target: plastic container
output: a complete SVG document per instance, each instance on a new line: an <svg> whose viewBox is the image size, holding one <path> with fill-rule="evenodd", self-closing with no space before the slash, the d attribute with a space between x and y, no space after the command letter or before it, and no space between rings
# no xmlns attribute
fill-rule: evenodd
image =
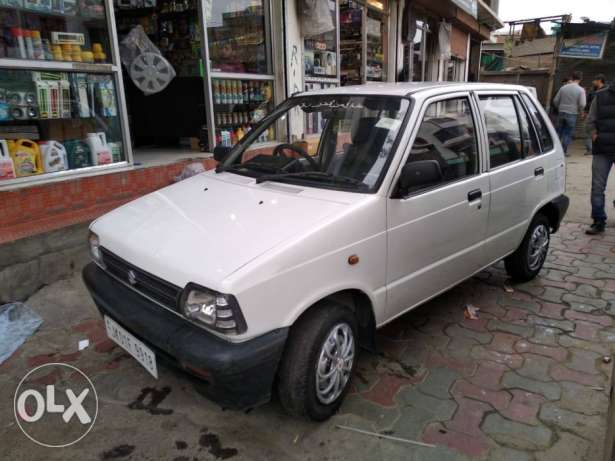
<svg viewBox="0 0 615 461"><path fill-rule="evenodd" d="M33 141L25 139L21 139L16 141L9 141L9 151L13 161L15 173L17 177L29 176L42 173L43 171L40 149L37 143Z"/></svg>
<svg viewBox="0 0 615 461"><path fill-rule="evenodd" d="M66 170L68 167L67 152L64 146L57 141L51 140L49 141L39 143L45 172L53 172Z"/></svg>
<svg viewBox="0 0 615 461"><path fill-rule="evenodd" d="M87 143L81 140L69 140L64 142L64 146L67 152L67 157L69 168L72 169L87 167L92 166L92 157L90 149Z"/></svg>
<svg viewBox="0 0 615 461"><path fill-rule="evenodd" d="M0 180L12 179L15 178L15 173L13 161L10 155L8 142L3 139L0 142Z"/></svg>
<svg viewBox="0 0 615 461"><path fill-rule="evenodd" d="M86 140L91 152L93 164L96 165L101 165L108 164L112 163L112 154L110 149L106 142L106 138L104 133L100 132L96 133L88 133Z"/></svg>

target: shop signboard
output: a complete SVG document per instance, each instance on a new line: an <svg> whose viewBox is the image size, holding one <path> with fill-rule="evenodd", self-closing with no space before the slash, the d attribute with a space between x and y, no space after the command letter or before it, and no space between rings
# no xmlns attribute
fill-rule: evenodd
<svg viewBox="0 0 615 461"><path fill-rule="evenodd" d="M478 0L452 0L453 3L466 12L471 15L475 18L477 18L478 10Z"/></svg>
<svg viewBox="0 0 615 461"><path fill-rule="evenodd" d="M608 31L605 31L585 36L567 39L566 38L563 42L558 56L565 58L588 59L602 59L608 35Z"/></svg>

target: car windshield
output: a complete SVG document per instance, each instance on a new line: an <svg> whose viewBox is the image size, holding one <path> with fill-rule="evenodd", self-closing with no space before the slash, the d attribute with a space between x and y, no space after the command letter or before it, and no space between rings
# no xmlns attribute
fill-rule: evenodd
<svg viewBox="0 0 615 461"><path fill-rule="evenodd" d="M264 119L237 144L217 169L218 172L226 171L253 177L259 182L274 181L308 185L308 186L367 193L376 191L394 154L394 148L410 104L407 98L383 96L307 95L292 98L284 103L269 116ZM275 133L276 142L262 142L263 134Z"/></svg>

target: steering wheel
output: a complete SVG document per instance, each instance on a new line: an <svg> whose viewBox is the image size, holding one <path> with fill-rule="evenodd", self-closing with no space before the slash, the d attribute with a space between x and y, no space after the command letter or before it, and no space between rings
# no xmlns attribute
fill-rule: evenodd
<svg viewBox="0 0 615 461"><path fill-rule="evenodd" d="M283 156L289 158L283 151L287 149L293 151L306 160L310 165L314 171L318 171L319 167L317 163L312 156L311 156L301 148L296 145L288 143L282 143L275 147L273 151L273 156ZM293 159L294 161L299 160L297 159ZM285 169L289 166L287 165Z"/></svg>

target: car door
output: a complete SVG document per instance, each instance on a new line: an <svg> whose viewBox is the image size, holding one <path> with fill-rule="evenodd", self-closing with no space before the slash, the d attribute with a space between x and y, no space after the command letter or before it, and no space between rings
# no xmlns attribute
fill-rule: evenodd
<svg viewBox="0 0 615 461"><path fill-rule="evenodd" d="M483 261L482 242L486 232L489 204L489 179L481 172L480 149L476 104L469 93L464 92L428 99L422 106L417 130L400 165L391 195L387 202L387 301L389 318L394 317L463 280L479 269ZM419 177L427 170L440 169L440 175L437 180L402 190L402 171L407 165Z"/></svg>
<svg viewBox="0 0 615 461"><path fill-rule="evenodd" d="M476 92L488 145L488 162L491 197L485 254L488 262L493 262L514 251L520 243L535 211L546 194L545 167L543 158L540 154L540 147L530 118L519 97L518 92Z"/></svg>

